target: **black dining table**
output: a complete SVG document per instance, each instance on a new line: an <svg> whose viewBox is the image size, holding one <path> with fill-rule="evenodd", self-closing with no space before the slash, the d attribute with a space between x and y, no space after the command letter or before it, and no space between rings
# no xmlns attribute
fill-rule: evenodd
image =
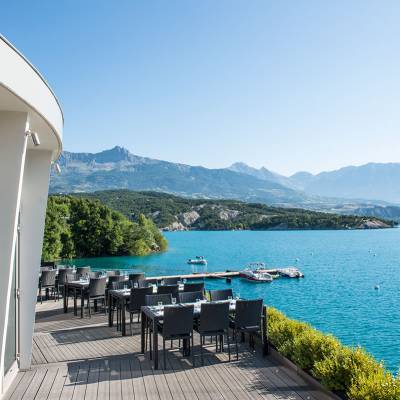
<svg viewBox="0 0 400 400"><path fill-rule="evenodd" d="M64 286L63 301L63 305L64 313L68 313L68 299L70 291L74 292L73 293L74 303L74 315L77 315L77 301L78 295L81 299L81 318L83 318L83 309L84 295L83 297L84 292L89 286L89 280L76 280L78 281L65 282Z"/></svg>
<svg viewBox="0 0 400 400"><path fill-rule="evenodd" d="M158 369L158 326L159 322L163 320L164 310L164 306L145 306L141 308L141 353L145 354L145 333L147 324L152 325L152 338L149 339L153 341L153 355L154 369ZM181 307L187 305L194 305L193 312L193 321L200 316L201 304L208 302L205 300L195 303L191 303L177 304L173 307ZM234 313L236 309L236 300L226 300L230 302L230 308L229 312Z"/></svg>
<svg viewBox="0 0 400 400"><path fill-rule="evenodd" d="M118 304L124 311L129 302L130 296L130 289L110 289L108 292L108 324L111 328L114 324L113 322L114 318L114 305ZM125 312L123 311L121 318L121 330L122 336L126 336L126 319ZM184 290L184 285L180 284L178 288L180 292ZM153 291L155 295L157 292L157 286L153 285Z"/></svg>

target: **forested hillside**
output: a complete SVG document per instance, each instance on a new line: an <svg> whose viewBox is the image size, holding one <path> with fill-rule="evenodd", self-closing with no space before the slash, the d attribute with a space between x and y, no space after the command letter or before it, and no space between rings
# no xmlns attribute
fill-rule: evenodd
<svg viewBox="0 0 400 400"><path fill-rule="evenodd" d="M99 200L111 208L119 211L135 222L139 215L143 214L154 221L159 228L170 230L182 230L189 229L212 230L249 229L257 230L280 229L352 229L385 228L392 227L394 222L371 217L351 216L325 213L293 208L283 208L271 207L264 204L248 203L232 200L220 200L190 199L159 192L137 192L126 190L112 190L90 193L73 194L74 196Z"/></svg>
<svg viewBox="0 0 400 400"><path fill-rule="evenodd" d="M78 198L69 196L50 196L48 200L42 256L42 260L49 261L61 258L110 256L125 255L144 255L157 251L164 251L167 247L167 241L153 222L143 215L137 215L137 222L132 222L118 211L112 210L98 200Z"/></svg>

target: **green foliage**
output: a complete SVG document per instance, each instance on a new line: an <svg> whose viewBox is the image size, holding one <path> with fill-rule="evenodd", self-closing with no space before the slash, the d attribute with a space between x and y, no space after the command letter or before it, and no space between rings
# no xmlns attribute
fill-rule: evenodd
<svg viewBox="0 0 400 400"><path fill-rule="evenodd" d="M384 222L388 226L393 226L394 222L381 220L371 217L350 216L310 211L301 209L272 207L265 204L248 203L232 200L191 199L158 192L137 192L126 190L109 190L90 193L73 194L74 196L97 199L111 208L119 211L132 220L138 220L140 213L152 219L159 228L164 228L179 220L180 214L196 210L200 217L191 225L189 229L210 230L217 230L250 229L254 230L299 229L348 229L361 228L369 220Z"/></svg>
<svg viewBox="0 0 400 400"><path fill-rule="evenodd" d="M270 342L275 346L277 350L290 359L301 368L307 370L318 379L330 390L336 390L345 393L350 400L398 400L400 396L400 377L395 377L385 369L383 364L376 361L373 357L360 347L354 348L341 345L339 341L331 335L326 335L307 324L287 318L285 315L273 308L268 308L268 332Z"/></svg>
<svg viewBox="0 0 400 400"><path fill-rule="evenodd" d="M166 240L152 221L141 215L138 223L132 222L120 213L102 204L97 200L93 200L68 196L50 196L48 200L42 257L46 261L62 258L83 257L93 257L113 255L146 255L154 251L165 251L168 244Z"/></svg>

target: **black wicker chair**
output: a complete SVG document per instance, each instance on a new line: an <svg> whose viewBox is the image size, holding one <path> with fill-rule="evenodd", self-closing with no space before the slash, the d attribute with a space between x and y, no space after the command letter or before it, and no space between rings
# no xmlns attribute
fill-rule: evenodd
<svg viewBox="0 0 400 400"><path fill-rule="evenodd" d="M77 267L76 269L76 273L78 277L89 277L89 275L91 271L91 267L89 266L85 266L81 267Z"/></svg>
<svg viewBox="0 0 400 400"><path fill-rule="evenodd" d="M233 295L232 289L224 289L222 290L210 290L209 293L211 302L212 301L217 301L228 300L230 296L232 299Z"/></svg>
<svg viewBox="0 0 400 400"><path fill-rule="evenodd" d="M146 306L156 306L160 302L164 305L171 305L172 303L172 295L170 294L153 294L151 295L146 295L145 300Z"/></svg>
<svg viewBox="0 0 400 400"><path fill-rule="evenodd" d="M106 277L101 278L94 278L89 281L89 286L82 296L87 300L87 304L89 311L89 317L91 317L91 301L95 301L102 300L103 305L104 313L106 313L106 298L105 294L106 286Z"/></svg>
<svg viewBox="0 0 400 400"><path fill-rule="evenodd" d="M218 303L205 303L201 304L201 308L199 322L197 329L200 336L201 362L204 366L203 351L203 346L205 337L216 337L216 351L223 351L224 344L223 337L226 333L227 341L229 362L231 358L230 352L229 331L229 302L222 302Z"/></svg>
<svg viewBox="0 0 400 400"><path fill-rule="evenodd" d="M57 285L58 294L63 293L64 293L64 286L67 281L67 275L69 274L73 274L74 272L73 268L63 268L58 270L58 274Z"/></svg>
<svg viewBox="0 0 400 400"><path fill-rule="evenodd" d="M107 271L107 277L116 276L117 276L121 275L121 271L119 270L111 270Z"/></svg>
<svg viewBox="0 0 400 400"><path fill-rule="evenodd" d="M236 351L236 357L238 360L238 341L237 337L238 333L249 333L249 343L250 347L254 349L254 333L261 332L262 330L262 315L263 299L256 299L254 300L237 300L236 303L235 317L231 320L230 325L233 331L233 335L235 339Z"/></svg>
<svg viewBox="0 0 400 400"><path fill-rule="evenodd" d="M204 295L202 291L197 291L193 292L181 292L178 294L179 302L180 303L193 303L197 301L198 300L202 300L204 299Z"/></svg>
<svg viewBox="0 0 400 400"><path fill-rule="evenodd" d="M89 277L90 279L95 278L99 278L104 276L104 272L102 271L92 271L89 273Z"/></svg>
<svg viewBox="0 0 400 400"><path fill-rule="evenodd" d="M179 277L167 277L163 279L162 282L163 285L174 285L178 284L181 280L181 278Z"/></svg>
<svg viewBox="0 0 400 400"><path fill-rule="evenodd" d="M131 333L132 335L132 330L133 314L137 312L138 318L138 323L140 320L141 307L146 305L146 295L153 295L153 287L145 287L143 288L132 288L130 295L129 303L127 306L127 310L130 315L130 325Z"/></svg>
<svg viewBox="0 0 400 400"><path fill-rule="evenodd" d="M145 274L140 272L141 273L130 273L129 276L129 280L130 280L135 283L136 283L145 279Z"/></svg>
<svg viewBox="0 0 400 400"><path fill-rule="evenodd" d="M179 340L180 344L182 339L188 346L188 352L192 354L193 367L195 363L193 348L193 305L189 306L168 306L164 307L163 323L159 327L159 331L163 339L163 355L164 369L166 369L166 348L165 344L166 340Z"/></svg>
<svg viewBox="0 0 400 400"><path fill-rule="evenodd" d="M195 292L200 291L204 292L204 282L197 282L195 283L191 282L189 283L185 283L183 289L184 292Z"/></svg>
<svg viewBox="0 0 400 400"><path fill-rule="evenodd" d="M157 294L171 294L173 298L178 298L179 288L179 286L175 284L176 285L164 285L158 286L157 290Z"/></svg>
<svg viewBox="0 0 400 400"><path fill-rule="evenodd" d="M58 296L58 289L56 283L56 278L57 270L55 269L51 269L47 270L43 270L41 274L41 276L39 280L39 290L40 302L42 303L43 296L42 291L44 289L46 293L46 297L50 290L51 291L53 295L55 301L57 300ZM57 292L57 298L55 295Z"/></svg>

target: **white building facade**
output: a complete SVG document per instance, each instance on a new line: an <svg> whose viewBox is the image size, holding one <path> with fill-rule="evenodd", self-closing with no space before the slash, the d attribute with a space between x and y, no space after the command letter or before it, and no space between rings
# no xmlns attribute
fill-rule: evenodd
<svg viewBox="0 0 400 400"><path fill-rule="evenodd" d="M59 104L53 92L38 71L4 38L0 36L0 397L6 390L18 371L30 368L38 277L40 268L41 254L50 172L52 164L58 157L62 149L63 114Z"/></svg>

